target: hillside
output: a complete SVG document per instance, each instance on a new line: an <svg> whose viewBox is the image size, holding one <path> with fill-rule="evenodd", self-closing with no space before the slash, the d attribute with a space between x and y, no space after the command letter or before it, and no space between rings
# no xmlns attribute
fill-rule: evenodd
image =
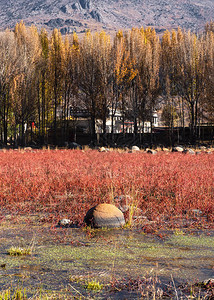
<svg viewBox="0 0 214 300"><path fill-rule="evenodd" d="M209 22L214 15L214 0L147 0L69 0L7 0L0 0L0 28L12 27L21 20L24 20L27 25L34 23L40 28L45 26L49 31L56 27L61 29L61 33L69 33L74 31L81 32L88 28L95 30L99 30L103 29L109 32L120 29L125 29L133 27L148 26L154 27L160 32L164 29L171 29L180 26L188 30L197 31L202 30L206 22Z"/></svg>

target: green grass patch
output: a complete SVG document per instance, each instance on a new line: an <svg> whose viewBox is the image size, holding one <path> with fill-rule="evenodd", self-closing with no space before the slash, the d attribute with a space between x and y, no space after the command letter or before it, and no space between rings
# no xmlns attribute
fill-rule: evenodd
<svg viewBox="0 0 214 300"><path fill-rule="evenodd" d="M10 256L15 256L30 255L31 253L31 249L29 248L13 247L12 247L8 249L7 252Z"/></svg>
<svg viewBox="0 0 214 300"><path fill-rule="evenodd" d="M28 299L27 296L26 291L27 290L18 288L13 292L9 289L6 290L2 292L0 292L0 300L24 300Z"/></svg>
<svg viewBox="0 0 214 300"><path fill-rule="evenodd" d="M88 281L85 286L85 289L89 290L98 291L102 290L103 288L103 284L100 284L99 281L93 280L89 281Z"/></svg>

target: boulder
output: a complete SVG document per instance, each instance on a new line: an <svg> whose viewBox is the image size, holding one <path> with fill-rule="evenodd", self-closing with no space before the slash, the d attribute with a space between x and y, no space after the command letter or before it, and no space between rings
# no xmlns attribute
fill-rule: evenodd
<svg viewBox="0 0 214 300"><path fill-rule="evenodd" d="M179 146L175 147L171 150L174 152L178 152L182 153L184 150L184 148Z"/></svg>
<svg viewBox="0 0 214 300"><path fill-rule="evenodd" d="M196 152L192 149L188 149L188 153L194 155L195 153Z"/></svg>
<svg viewBox="0 0 214 300"><path fill-rule="evenodd" d="M59 221L58 224L59 226L64 227L69 227L71 223L71 220L69 219L63 219Z"/></svg>
<svg viewBox="0 0 214 300"><path fill-rule="evenodd" d="M79 227L79 223L77 222L73 222L72 220L68 219L63 219L58 222L58 227L67 228L77 228Z"/></svg>
<svg viewBox="0 0 214 300"><path fill-rule="evenodd" d="M33 150L31 147L25 147L24 150L25 152L29 152Z"/></svg>
<svg viewBox="0 0 214 300"><path fill-rule="evenodd" d="M126 223L125 222L124 216L121 210L120 210L115 206L111 204L102 203L104 204L99 204L91 208L87 213L84 219L85 224L94 228L103 228L101 227L110 228L117 228L122 226Z"/></svg>
<svg viewBox="0 0 214 300"><path fill-rule="evenodd" d="M184 149L183 152L185 154L189 154L194 155L195 153L196 152L192 149Z"/></svg>
<svg viewBox="0 0 214 300"><path fill-rule="evenodd" d="M100 152L108 152L109 149L105 148L106 147L102 147L97 150Z"/></svg>
<svg viewBox="0 0 214 300"><path fill-rule="evenodd" d="M137 146L132 146L132 152L140 151L140 148Z"/></svg>
<svg viewBox="0 0 214 300"><path fill-rule="evenodd" d="M201 146L198 148L202 151L206 151L207 148L205 146Z"/></svg>
<svg viewBox="0 0 214 300"><path fill-rule="evenodd" d="M147 152L147 153L155 155L156 153L157 155L157 151L152 149L148 149Z"/></svg>
<svg viewBox="0 0 214 300"><path fill-rule="evenodd" d="M68 148L71 149L82 149L82 146L75 142L71 142L70 144L69 142Z"/></svg>

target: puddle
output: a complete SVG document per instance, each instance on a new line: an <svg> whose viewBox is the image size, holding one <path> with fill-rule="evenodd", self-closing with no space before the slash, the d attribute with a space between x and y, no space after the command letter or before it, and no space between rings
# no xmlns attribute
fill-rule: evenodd
<svg viewBox="0 0 214 300"><path fill-rule="evenodd" d="M128 230L90 231L88 233L81 229L42 228L38 227L20 228L3 228L0 232L0 291L18 283L32 291L38 289L58 291L69 288L75 293L75 289L80 291L82 295L94 294L90 291L85 290L84 286L86 281L96 279L108 287L113 279L119 279L136 280L145 276L153 278L158 277L163 284L167 284L172 278L176 286L181 284L201 282L214 276L214 232L209 231L210 236L204 231L196 235L186 234L182 235L170 234L161 239L156 236L142 234L142 233ZM12 257L6 254L10 246L19 247L32 247L32 255ZM137 294L133 292L124 296L124 292L119 293L117 299L124 297L120 299L137 299ZM96 297L105 298L107 289L103 289Z"/></svg>

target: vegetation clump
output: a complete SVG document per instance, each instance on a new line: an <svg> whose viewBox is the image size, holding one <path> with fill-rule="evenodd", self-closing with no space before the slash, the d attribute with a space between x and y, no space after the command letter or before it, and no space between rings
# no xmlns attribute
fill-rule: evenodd
<svg viewBox="0 0 214 300"><path fill-rule="evenodd" d="M13 247L12 247L8 249L7 252L10 256L15 256L30 255L31 253L31 249L29 248Z"/></svg>
<svg viewBox="0 0 214 300"><path fill-rule="evenodd" d="M98 281L94 280L90 280L92 281L88 281L85 286L86 289L88 290L99 291L103 289L103 284L100 284Z"/></svg>
<svg viewBox="0 0 214 300"><path fill-rule="evenodd" d="M2 292L0 292L0 300L24 300L28 299L27 296L25 289L24 290L19 288L16 288L18 289L13 292L12 293L10 289L8 289Z"/></svg>

